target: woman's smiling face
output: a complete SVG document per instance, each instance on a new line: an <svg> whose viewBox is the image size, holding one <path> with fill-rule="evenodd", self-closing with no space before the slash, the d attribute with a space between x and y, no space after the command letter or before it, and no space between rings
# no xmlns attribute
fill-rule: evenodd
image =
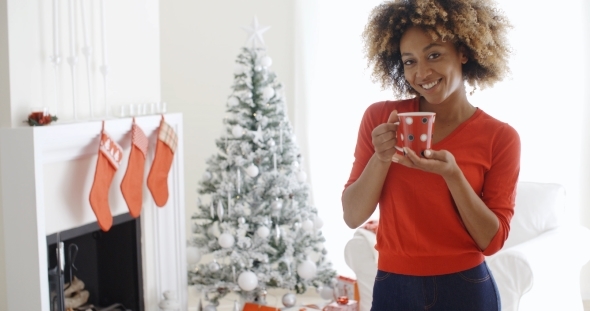
<svg viewBox="0 0 590 311"><path fill-rule="evenodd" d="M453 43L447 41L433 40L430 35L421 28L417 27L410 27L403 35L400 42L400 49L403 65L405 78L412 87L431 104L439 104L454 98L460 98L465 95L465 89L462 71L462 64L466 63L467 58L462 52L457 50Z"/></svg>

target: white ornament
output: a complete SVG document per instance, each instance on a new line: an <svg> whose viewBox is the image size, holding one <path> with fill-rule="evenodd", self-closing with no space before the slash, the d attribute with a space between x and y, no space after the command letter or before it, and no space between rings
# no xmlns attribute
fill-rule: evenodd
<svg viewBox="0 0 590 311"><path fill-rule="evenodd" d="M272 65L272 61L271 57L267 56L264 56L261 60L260 62L262 66L266 67L270 67Z"/></svg>
<svg viewBox="0 0 590 311"><path fill-rule="evenodd" d="M253 139L254 142L260 145L262 144L263 140L263 132L260 125L259 125L256 131L252 131Z"/></svg>
<svg viewBox="0 0 590 311"><path fill-rule="evenodd" d="M205 181L209 181L212 177L211 173L209 171L205 171L202 176L202 180Z"/></svg>
<svg viewBox="0 0 590 311"><path fill-rule="evenodd" d="M262 226L258 228L256 232L259 237L263 239L267 238L270 233L270 229L269 228L265 226Z"/></svg>
<svg viewBox="0 0 590 311"><path fill-rule="evenodd" d="M272 210L277 211L282 209L283 205L282 200L278 200L278 199L271 203L271 206Z"/></svg>
<svg viewBox="0 0 590 311"><path fill-rule="evenodd" d="M296 303L296 296L292 293L287 293L283 295L282 300L283 305L288 308L293 307Z"/></svg>
<svg viewBox="0 0 590 311"><path fill-rule="evenodd" d="M267 143L269 147L275 146L276 143L275 142L273 139L269 139Z"/></svg>
<svg viewBox="0 0 590 311"><path fill-rule="evenodd" d="M331 287L327 286L324 286L319 289L319 293L321 298L326 300L330 300L334 299L334 291Z"/></svg>
<svg viewBox="0 0 590 311"><path fill-rule="evenodd" d="M234 236L228 233L222 233L218 238L218 242L221 247L224 248L229 248L233 246L235 241Z"/></svg>
<svg viewBox="0 0 590 311"><path fill-rule="evenodd" d="M262 93L263 97L263 98L267 99L267 100L271 98L275 95L275 90L270 86L268 86L264 88Z"/></svg>
<svg viewBox="0 0 590 311"><path fill-rule="evenodd" d="M252 178L257 176L259 172L259 171L258 167L253 164L252 164L246 168L246 172L248 175L248 176L252 177Z"/></svg>
<svg viewBox="0 0 590 311"><path fill-rule="evenodd" d="M307 280L311 279L316 275L317 267L315 263L308 259L299 264L297 268L297 273L302 279Z"/></svg>
<svg viewBox="0 0 590 311"><path fill-rule="evenodd" d="M240 224L244 224L246 221L244 217L239 217L238 219L238 223Z"/></svg>
<svg viewBox="0 0 590 311"><path fill-rule="evenodd" d="M220 199L218 202L217 211L217 215L219 219L219 221L223 221L224 211L223 205Z"/></svg>
<svg viewBox="0 0 590 311"><path fill-rule="evenodd" d="M314 225L313 221L312 221L308 219L302 222L302 226L303 230L309 232L313 231Z"/></svg>
<svg viewBox="0 0 590 311"><path fill-rule="evenodd" d="M188 246L186 250L187 262L190 265L196 264L200 261L201 257L201 255L197 247L192 246Z"/></svg>
<svg viewBox="0 0 590 311"><path fill-rule="evenodd" d="M256 275L253 272L249 271L244 271L239 275L238 280L238 284L241 289L245 291L250 291L256 288L258 284L258 279Z"/></svg>
<svg viewBox="0 0 590 311"><path fill-rule="evenodd" d="M227 102L228 106L233 107L238 106L239 104L239 99L234 96L233 96L229 98Z"/></svg>
<svg viewBox="0 0 590 311"><path fill-rule="evenodd" d="M306 181L307 177L307 174L303 171L299 171L297 174L297 180L302 183Z"/></svg>
<svg viewBox="0 0 590 311"><path fill-rule="evenodd" d="M324 223L322 219L318 217L316 217L313 222L315 230L316 229L321 229L323 227Z"/></svg>
<svg viewBox="0 0 590 311"><path fill-rule="evenodd" d="M243 128L239 125L234 125L232 128L232 135L237 138L238 138L242 136L244 132Z"/></svg>
<svg viewBox="0 0 590 311"><path fill-rule="evenodd" d="M254 67L254 69L256 72L260 72L262 69L262 67L258 65Z"/></svg>

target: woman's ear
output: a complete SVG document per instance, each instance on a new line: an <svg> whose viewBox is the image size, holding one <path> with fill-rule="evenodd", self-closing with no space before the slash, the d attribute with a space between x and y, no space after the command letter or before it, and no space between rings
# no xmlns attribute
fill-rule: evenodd
<svg viewBox="0 0 590 311"><path fill-rule="evenodd" d="M462 64L466 64L468 60L468 58L465 47L464 46L460 46L462 47L459 47L459 50L461 62Z"/></svg>

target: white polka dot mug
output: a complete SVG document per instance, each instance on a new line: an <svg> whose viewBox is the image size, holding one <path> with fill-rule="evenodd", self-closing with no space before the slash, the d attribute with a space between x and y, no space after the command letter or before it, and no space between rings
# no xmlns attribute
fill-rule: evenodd
<svg viewBox="0 0 590 311"><path fill-rule="evenodd" d="M432 112L407 112L407 113L398 113L399 120L399 124L397 132L397 144L395 147L398 151L404 154L402 147L406 147L413 150L418 155L423 157L423 151L431 148L431 142L433 130L433 126L436 114Z"/></svg>

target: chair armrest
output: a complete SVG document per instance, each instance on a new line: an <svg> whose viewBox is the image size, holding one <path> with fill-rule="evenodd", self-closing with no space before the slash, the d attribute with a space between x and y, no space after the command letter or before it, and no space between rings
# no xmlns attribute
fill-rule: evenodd
<svg viewBox="0 0 590 311"><path fill-rule="evenodd" d="M356 275L357 284L359 289L360 299L360 311L369 311L372 303L372 294L375 276L377 272L377 252L374 247L376 242L375 234L365 229L360 228L355 231L354 236L349 240L345 246L344 253L346 263Z"/></svg>
<svg viewBox="0 0 590 311"><path fill-rule="evenodd" d="M544 233L527 241L502 250L486 259L497 283L502 301L503 310L544 310L578 310L578 305L581 306L580 285L580 271L583 265L590 260L590 234L589 229L579 225L568 227L562 226Z"/></svg>

